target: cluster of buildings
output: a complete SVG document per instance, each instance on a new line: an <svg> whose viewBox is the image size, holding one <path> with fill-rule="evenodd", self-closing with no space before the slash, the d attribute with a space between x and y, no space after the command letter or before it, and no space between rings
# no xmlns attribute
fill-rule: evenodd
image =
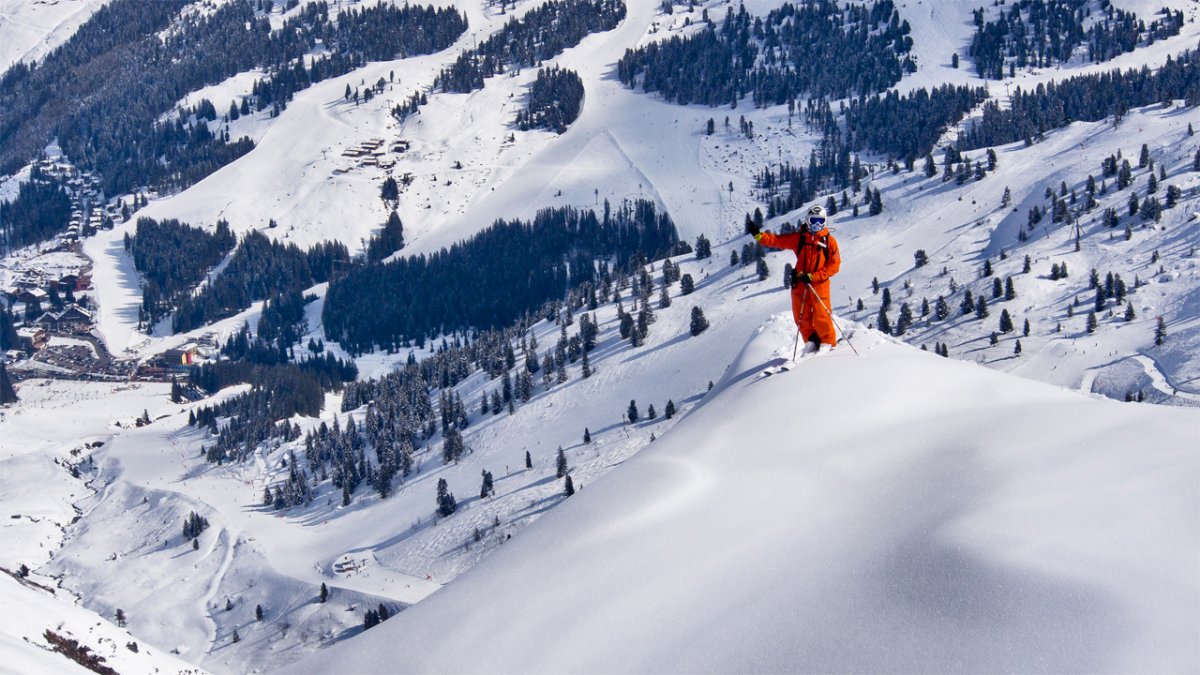
<svg viewBox="0 0 1200 675"><path fill-rule="evenodd" d="M385 142L382 138L373 138L346 149L341 153L343 157L357 159L357 166L382 168L389 169L395 166L395 159L388 157L383 147ZM394 142L391 151L398 154L407 152L410 146L408 141L401 140ZM351 171L355 166L335 170L334 174L339 175Z"/></svg>
<svg viewBox="0 0 1200 675"><path fill-rule="evenodd" d="M73 210L66 230L57 239L60 246L64 248L72 247L78 240L102 229L110 229L125 218L119 203L110 204L106 206L96 206L105 202L99 177L80 170L70 163L60 158L39 160L34 166L39 173L54 179L65 188L73 203Z"/></svg>

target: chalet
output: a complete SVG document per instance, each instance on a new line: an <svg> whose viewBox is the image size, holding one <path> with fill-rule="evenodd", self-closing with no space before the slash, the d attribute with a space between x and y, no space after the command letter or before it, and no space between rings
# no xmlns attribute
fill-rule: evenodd
<svg viewBox="0 0 1200 675"><path fill-rule="evenodd" d="M24 288L19 291L15 297L15 301L27 304L48 302L49 296L47 292L41 288Z"/></svg>
<svg viewBox="0 0 1200 675"><path fill-rule="evenodd" d="M27 356L24 351L13 349L5 352L4 359L6 363L14 363L23 359Z"/></svg>
<svg viewBox="0 0 1200 675"><path fill-rule="evenodd" d="M64 332L85 332L91 329L94 322L94 317L90 312L77 305L73 304L58 312L44 312L35 322L38 326L47 331Z"/></svg>
<svg viewBox="0 0 1200 675"><path fill-rule="evenodd" d="M57 317L57 329L62 332L85 332L90 329L95 322L92 314L78 305L73 304L67 306Z"/></svg>
<svg viewBox="0 0 1200 675"><path fill-rule="evenodd" d="M80 289L78 284L80 277L76 274L69 273L61 276L58 281L58 289L75 291Z"/></svg>
<svg viewBox="0 0 1200 675"><path fill-rule="evenodd" d="M17 329L17 334L20 345L26 352L30 352L42 349L48 343L48 336L45 330L38 327L22 327Z"/></svg>

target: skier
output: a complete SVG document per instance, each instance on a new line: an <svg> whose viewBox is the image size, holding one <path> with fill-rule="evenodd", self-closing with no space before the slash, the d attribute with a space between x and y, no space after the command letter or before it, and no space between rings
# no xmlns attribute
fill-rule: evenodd
<svg viewBox="0 0 1200 675"><path fill-rule="evenodd" d="M805 352L832 349L838 340L830 310L830 278L839 271L841 259L837 243L826 226L828 220L824 207L814 204L808 211L800 232L778 235L763 230L748 215L744 229L761 244L769 248L794 250L797 258L792 280L792 310L799 334L806 341Z"/></svg>

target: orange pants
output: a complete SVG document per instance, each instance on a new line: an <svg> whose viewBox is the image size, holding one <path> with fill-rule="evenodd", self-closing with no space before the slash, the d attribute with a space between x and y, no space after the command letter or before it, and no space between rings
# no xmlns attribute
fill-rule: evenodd
<svg viewBox="0 0 1200 675"><path fill-rule="evenodd" d="M835 327L832 318L825 309L831 306L829 295L829 283L801 284L792 289L792 306L794 318L802 340L832 345L836 345L837 339Z"/></svg>

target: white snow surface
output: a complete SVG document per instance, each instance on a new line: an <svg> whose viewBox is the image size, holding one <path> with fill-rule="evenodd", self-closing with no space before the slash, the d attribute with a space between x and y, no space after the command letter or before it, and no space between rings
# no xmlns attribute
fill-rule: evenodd
<svg viewBox="0 0 1200 675"><path fill-rule="evenodd" d="M0 73L17 62L41 59L56 47L69 39L79 27L91 17L108 0L0 0L0 34L4 39L0 41Z"/></svg>
<svg viewBox="0 0 1200 675"><path fill-rule="evenodd" d="M414 175L398 206L411 255L447 246L500 218L529 217L544 207L649 197L666 209L688 242L703 233L715 241L713 259L676 258L698 289L658 314L646 345L634 350L616 336L616 307L603 304L593 376L542 389L513 415L480 416L478 398L498 385L477 373L458 386L471 417L463 462L442 466L437 436L419 451L421 469L385 501L362 486L347 509L325 481L312 505L279 512L261 506L262 490L287 476L281 462L303 443L261 446L244 465L211 466L200 455L209 438L185 424L189 411L240 393L237 387L198 403L170 404L167 386L28 380L18 385L22 402L0 410L0 511L3 568L26 564L57 596L0 581L2 606L35 607L28 621L0 621L0 651L36 659L44 615L83 616L124 652L126 630L147 650L216 672L501 672L1197 672L1200 666L1200 285L1197 257L1200 174L1191 171L1200 109L1158 105L1131 111L1122 122L1079 123L1047 134L1044 143L998 147L998 171L962 186L883 168L887 158L863 154L886 206L882 216L833 218L845 259L834 285L834 308L862 355L843 347L768 379L755 373L791 354L793 328L779 274L791 253L771 253L767 282L727 262L742 247L741 220L758 205L752 175L771 162L806 162L817 137L783 109L680 107L619 85L614 66L627 47L675 34L704 9L721 18L729 2L707 2L665 17L651 0L630 1L628 19L546 63L578 70L587 88L583 114L562 136L511 126L536 68L494 78L472 95L429 93L429 104L401 125L387 111L506 20L540 4L524 0L504 16L490 3L460 0L472 27L454 47L436 55L369 65L299 93L280 117L242 116L228 130L256 139L256 149L183 193L153 197L138 216L175 217L208 229L225 217L238 233L254 229L303 246L333 237L356 250L387 218L378 188L386 175ZM1147 19L1163 4L1185 10L1183 34L1097 66L1078 61L996 83L978 80L966 54L975 2L900 0L896 9L912 24L918 72L899 83L901 92L946 82L987 85L993 96L1083 72L1150 65L1198 44L1200 5L1184 0L1115 0ZM1084 219L1081 251L1065 228L1043 221L1022 244L1015 237L1047 186L1079 190L1110 153L1135 160L1143 142L1185 197L1158 225L1109 231L1097 221L1106 206L1123 212L1128 193L1112 189ZM121 243L137 218L86 240L103 338L114 355L143 358L200 336L255 325L261 306L184 336L137 332L140 280ZM866 329L880 309L872 278L900 305L946 295L954 317L941 323L918 319L905 339L915 345L946 343L955 361L932 356ZM1130 296L1138 318L1101 315L1097 333L1084 332L1092 267L1146 282ZM990 298L991 280L978 274L985 258L1018 292L983 321L956 312L962 288ZM391 169L362 166L341 151L373 138L413 143ZM180 99L183 107L208 96L221 113L248 91L256 74L244 73ZM1033 326L1015 357L1015 332L987 344L1002 308ZM451 518L433 519L434 484L446 477L462 508ZM181 519L193 510L211 521L194 551L180 536ZM342 94L395 72L397 82L357 107ZM383 375L408 355L360 356L362 378ZM553 466L561 445L580 493L565 500ZM320 419L295 419L304 430L351 418L332 394ZM384 602L404 612L363 634L363 612ZM622 418L630 399L658 408L660 418L628 425ZM690 306L702 306L712 326L699 337L687 335ZM311 337L319 337L325 287L306 311ZM1135 389L1174 408L1107 401ZM475 498L483 469L496 474L496 497ZM558 339L558 326L542 322L533 330L543 348ZM1156 349L1151 332L1157 315L1167 319L1170 339ZM4 664L21 672L54 671L58 656L42 665ZM1069 279L1049 281L1051 263L1069 263ZM763 15L780 1L751 0L746 9ZM148 672L151 665L113 661L119 672ZM755 124L753 140L736 133L741 115ZM1135 168L1134 188L1144 197L1147 171ZM111 624L116 607L129 614L127 630ZM320 583L330 586L330 603L313 602ZM672 421L661 417L668 398L681 410ZM913 268L916 249L928 252L930 265ZM1005 186L1013 193L1010 211L998 207ZM174 673L178 660L152 665ZM135 428L144 409L154 423Z"/></svg>
<svg viewBox="0 0 1200 675"><path fill-rule="evenodd" d="M920 352L863 330L855 333L859 356L844 348L802 361L793 371L764 379L759 372L790 345L790 316L777 315L756 332L712 392L668 435L556 509L523 537L444 590L364 636L291 667L288 672L503 672L1196 672L1200 639L1200 459L1195 452L1196 412L1107 402Z"/></svg>

